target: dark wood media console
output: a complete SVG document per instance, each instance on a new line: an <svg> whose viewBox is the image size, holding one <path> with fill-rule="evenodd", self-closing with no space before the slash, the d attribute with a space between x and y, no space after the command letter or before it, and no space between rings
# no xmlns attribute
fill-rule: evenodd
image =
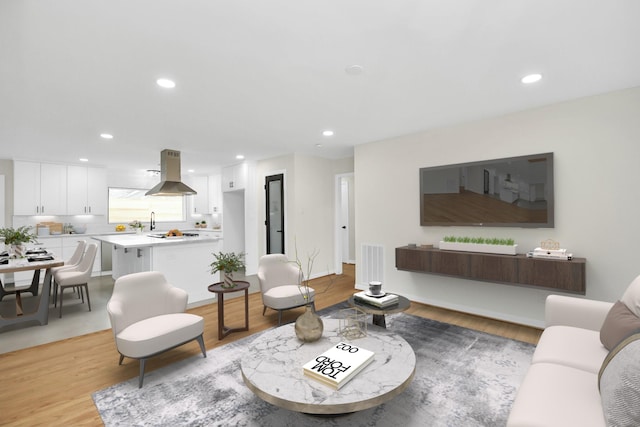
<svg viewBox="0 0 640 427"><path fill-rule="evenodd" d="M504 255L440 250L432 247L396 247L396 266L397 270L443 275L473 280L528 286L581 294L586 294L586 258L574 258L570 261L538 258L529 258L524 255Z"/></svg>

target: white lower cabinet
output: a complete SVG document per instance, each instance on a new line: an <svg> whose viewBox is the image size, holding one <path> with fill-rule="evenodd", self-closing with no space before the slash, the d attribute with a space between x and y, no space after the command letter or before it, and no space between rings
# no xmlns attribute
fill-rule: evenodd
<svg viewBox="0 0 640 427"><path fill-rule="evenodd" d="M219 281L219 273L212 275L210 271L210 264L213 260L212 253L220 251L220 241L198 243L169 245L126 249L119 247L113 250L112 264L112 274L115 279L127 274L148 271L158 271L164 274L168 282L177 287L184 289L189 294L188 303L190 304L215 298L214 294L208 291L208 286Z"/></svg>
<svg viewBox="0 0 640 427"><path fill-rule="evenodd" d="M151 270L151 255L152 247L130 248L114 247L112 249L112 275L114 279L116 279L122 276L133 273Z"/></svg>
<svg viewBox="0 0 640 427"><path fill-rule="evenodd" d="M219 272L212 276L209 266L213 260L212 253L219 251L218 243L157 247L153 247L152 270L162 271L169 283L188 292L189 297L188 304L214 298L214 294L208 291L208 286L219 281Z"/></svg>

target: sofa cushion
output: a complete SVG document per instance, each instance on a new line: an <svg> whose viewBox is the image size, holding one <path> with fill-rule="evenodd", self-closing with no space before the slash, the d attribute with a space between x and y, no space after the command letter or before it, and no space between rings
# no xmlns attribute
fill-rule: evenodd
<svg viewBox="0 0 640 427"><path fill-rule="evenodd" d="M589 330L575 327L558 325L547 327L543 332L532 358L532 363L553 363L572 367L596 374L599 372L603 361L608 353L607 349L601 344L598 331Z"/></svg>
<svg viewBox="0 0 640 427"><path fill-rule="evenodd" d="M526 376L518 391L516 399L512 407L507 423L507 427L603 427L605 424L600 397L597 387L598 374L566 366L549 363L538 363L530 366Z"/></svg>
<svg viewBox="0 0 640 427"><path fill-rule="evenodd" d="M607 425L614 426L640 426L640 334L634 334L621 342L612 350L605 360L599 375L599 383L602 405Z"/></svg>
<svg viewBox="0 0 640 427"><path fill-rule="evenodd" d="M269 307L277 310L286 309L303 305L307 303L303 295L304 289L297 285L284 285L270 288L262 294L263 303ZM313 288L309 288L309 297L311 302L314 302L315 291Z"/></svg>
<svg viewBox="0 0 640 427"><path fill-rule="evenodd" d="M628 287L624 293L620 300L637 316L640 317L640 276L637 276Z"/></svg>
<svg viewBox="0 0 640 427"><path fill-rule="evenodd" d="M139 321L129 326L116 335L118 351L123 355L132 358L141 358L150 356L196 338L204 332L204 319L200 316L188 313L175 313L157 316Z"/></svg>
<svg viewBox="0 0 640 427"><path fill-rule="evenodd" d="M608 350L612 350L615 346L628 336L640 329L640 318L633 313L623 302L617 301L609 312L600 331L600 339L602 343Z"/></svg>

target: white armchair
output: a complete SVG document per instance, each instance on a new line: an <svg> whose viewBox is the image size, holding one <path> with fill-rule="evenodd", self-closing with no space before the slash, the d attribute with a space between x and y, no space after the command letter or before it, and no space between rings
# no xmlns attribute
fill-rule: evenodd
<svg viewBox="0 0 640 427"><path fill-rule="evenodd" d="M278 326L281 325L283 310L299 307L311 303L315 311L314 299L316 291L309 287L309 295L310 301L305 300L303 293L300 288L302 277L302 273L298 266L289 261L285 255L279 254L269 254L261 257L259 261L258 272L258 277L261 290L263 305L263 315L265 314L267 307L278 311Z"/></svg>
<svg viewBox="0 0 640 427"><path fill-rule="evenodd" d="M138 359L140 364L139 375L139 387L142 388L146 359L194 340L198 341L202 354L206 358L206 351L203 338L204 320L201 316L185 313L188 297L185 290L170 285L160 272L142 272L122 276L116 280L112 296L107 305L108 312L117 348L120 355L119 364L122 364L124 357Z"/></svg>

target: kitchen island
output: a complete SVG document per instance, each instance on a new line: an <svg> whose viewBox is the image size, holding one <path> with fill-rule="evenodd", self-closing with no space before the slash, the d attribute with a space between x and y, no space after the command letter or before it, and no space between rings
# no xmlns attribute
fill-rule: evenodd
<svg viewBox="0 0 640 427"><path fill-rule="evenodd" d="M162 272L171 284L188 292L190 307L196 303L212 299L213 295L207 289L208 285L218 282L220 278L218 273L212 275L210 271L210 264L214 259L212 254L222 250L222 240L218 233L211 233L199 231L192 236L162 237L164 233L129 234L121 235L97 235L92 238L112 245L112 273L114 280L126 274L145 271L157 271Z"/></svg>

